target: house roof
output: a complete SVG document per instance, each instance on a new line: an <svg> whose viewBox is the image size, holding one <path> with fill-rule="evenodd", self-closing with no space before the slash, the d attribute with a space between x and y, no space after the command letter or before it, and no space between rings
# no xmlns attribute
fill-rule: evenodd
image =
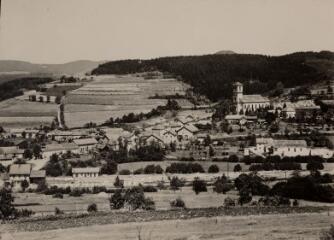
<svg viewBox="0 0 334 240"><path fill-rule="evenodd" d="M98 173L100 172L100 168L98 167L88 167L86 168L72 168L72 173Z"/></svg>
<svg viewBox="0 0 334 240"><path fill-rule="evenodd" d="M199 129L193 125L191 124L187 125L185 125L180 128L181 129L176 130L176 132L178 132L182 130L182 129L186 129L191 132L194 133L199 131Z"/></svg>
<svg viewBox="0 0 334 240"><path fill-rule="evenodd" d="M19 149L19 148L15 146L12 146L8 147L0 147L0 154L6 155L9 154L23 154L24 152L24 150L23 149Z"/></svg>
<svg viewBox="0 0 334 240"><path fill-rule="evenodd" d="M241 102L244 103L262 103L266 102L265 103L269 102L269 99L266 97L260 96L262 95L243 95L242 99L241 97Z"/></svg>
<svg viewBox="0 0 334 240"><path fill-rule="evenodd" d="M307 144L305 140L274 140L273 146L276 147L307 147Z"/></svg>
<svg viewBox="0 0 334 240"><path fill-rule="evenodd" d="M10 165L10 167L9 174L12 175L30 175L31 171L31 164L14 164Z"/></svg>
<svg viewBox="0 0 334 240"><path fill-rule="evenodd" d="M32 170L30 174L30 178L45 178L46 176L46 171L44 170Z"/></svg>
<svg viewBox="0 0 334 240"><path fill-rule="evenodd" d="M82 139L74 139L73 142L79 146L82 145L94 145L98 143L96 139L94 138L84 138Z"/></svg>
<svg viewBox="0 0 334 240"><path fill-rule="evenodd" d="M151 134L149 135L144 136L142 137L146 140L152 137L153 138L157 139L159 141L163 142L163 140L158 136L154 134Z"/></svg>
<svg viewBox="0 0 334 240"><path fill-rule="evenodd" d="M246 118L245 115L241 115L235 114L233 115L226 115L225 118L227 120L239 120L243 118Z"/></svg>
<svg viewBox="0 0 334 240"><path fill-rule="evenodd" d="M64 143L60 144L62 145L64 149L69 151L78 149L78 145L73 142L69 143Z"/></svg>
<svg viewBox="0 0 334 240"><path fill-rule="evenodd" d="M43 147L43 152L47 152L58 151L64 150L66 149L63 144L54 143L50 144L45 145L44 149Z"/></svg>

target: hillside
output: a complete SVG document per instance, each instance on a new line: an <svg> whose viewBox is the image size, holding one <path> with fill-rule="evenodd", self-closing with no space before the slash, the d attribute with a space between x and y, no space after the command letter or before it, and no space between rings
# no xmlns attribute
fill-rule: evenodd
<svg viewBox="0 0 334 240"><path fill-rule="evenodd" d="M91 72L96 75L105 74L125 74L149 71L155 71L168 72L174 75L183 81L193 86L195 91L205 95L214 101L223 98L231 98L232 90L232 82L239 81L244 83L246 93L265 93L276 88L277 84L281 82L280 86L289 87L315 83L319 81L329 79L334 77L334 53L326 51L320 52L301 52L280 56L273 56L242 54L218 54L199 56L188 56L166 57L148 60L132 60L114 61L102 64Z"/></svg>
<svg viewBox="0 0 334 240"><path fill-rule="evenodd" d="M71 75L81 73L85 73L90 71L98 66L102 62L98 62L86 60L82 60L61 64L36 64L28 62L23 61L7 60L0 60L0 73L22 72L31 73L40 73L63 74L67 74Z"/></svg>

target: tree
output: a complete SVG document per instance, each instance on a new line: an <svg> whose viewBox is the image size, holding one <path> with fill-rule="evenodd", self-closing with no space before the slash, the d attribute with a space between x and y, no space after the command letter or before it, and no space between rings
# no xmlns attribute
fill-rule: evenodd
<svg viewBox="0 0 334 240"><path fill-rule="evenodd" d="M0 173L5 173L7 170L7 168L0 163Z"/></svg>
<svg viewBox="0 0 334 240"><path fill-rule="evenodd" d="M170 206L173 208L185 208L186 206L184 201L179 197L174 200L170 202Z"/></svg>
<svg viewBox="0 0 334 240"><path fill-rule="evenodd" d="M119 176L117 176L114 183L114 186L118 188L123 188L124 186L124 181L122 180L120 180Z"/></svg>
<svg viewBox="0 0 334 240"><path fill-rule="evenodd" d="M207 186L206 182L202 180L197 177L196 177L193 182L192 184L192 188L195 193L198 194L201 192L207 192Z"/></svg>
<svg viewBox="0 0 334 240"><path fill-rule="evenodd" d="M211 139L209 135L205 135L207 136L204 138L204 146L209 146L211 143Z"/></svg>
<svg viewBox="0 0 334 240"><path fill-rule="evenodd" d="M208 169L208 173L218 173L219 171L219 167L215 164L211 165Z"/></svg>
<svg viewBox="0 0 334 240"><path fill-rule="evenodd" d="M38 144L34 144L33 147L33 154L35 158L40 158L41 154L41 146Z"/></svg>
<svg viewBox="0 0 334 240"><path fill-rule="evenodd" d="M33 156L33 152L29 149L25 149L23 155L24 158L27 159L31 159Z"/></svg>
<svg viewBox="0 0 334 240"><path fill-rule="evenodd" d="M94 203L90 204L87 208L87 210L89 213L96 212L97 212L98 209L96 204Z"/></svg>
<svg viewBox="0 0 334 240"><path fill-rule="evenodd" d="M184 181L175 176L170 180L170 185L171 189L175 191L184 186Z"/></svg>
<svg viewBox="0 0 334 240"><path fill-rule="evenodd" d="M307 170L312 171L323 170L324 168L324 167L323 163L319 162L320 161L312 160L314 161L310 161L308 164L307 162L307 167L306 165Z"/></svg>
<svg viewBox="0 0 334 240"><path fill-rule="evenodd" d="M239 172L243 169L242 168L240 164L236 164L234 167L234 172Z"/></svg>
<svg viewBox="0 0 334 240"><path fill-rule="evenodd" d="M244 204L249 203L252 199L251 192L248 188L244 188L239 191L239 197L238 201L241 206Z"/></svg>
<svg viewBox="0 0 334 240"><path fill-rule="evenodd" d="M25 191L29 186L29 183L26 179L21 182L21 187L24 193Z"/></svg>
<svg viewBox="0 0 334 240"><path fill-rule="evenodd" d="M212 157L215 155L215 152L212 146L210 144L209 149L209 156Z"/></svg>
<svg viewBox="0 0 334 240"><path fill-rule="evenodd" d="M16 211L13 205L14 199L10 190L3 188L0 191L0 219L5 219L5 220L15 215Z"/></svg>
<svg viewBox="0 0 334 240"><path fill-rule="evenodd" d="M118 167L116 162L112 160L107 160L107 163L103 165L102 164L101 173L103 174L112 175L116 173L117 173L117 171Z"/></svg>
<svg viewBox="0 0 334 240"><path fill-rule="evenodd" d="M50 176L55 177L61 176L63 174L63 170L61 165L59 161L59 158L57 154L53 154L52 156L51 154L50 160L47 164L45 168L46 171L46 175Z"/></svg>

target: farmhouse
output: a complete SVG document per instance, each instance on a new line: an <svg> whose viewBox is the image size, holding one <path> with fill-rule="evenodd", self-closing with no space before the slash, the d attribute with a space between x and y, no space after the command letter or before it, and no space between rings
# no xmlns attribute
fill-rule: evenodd
<svg viewBox="0 0 334 240"><path fill-rule="evenodd" d="M159 144L160 147L164 148L165 146L164 142L160 137L155 134L149 134L147 135L142 135L141 138L141 142L144 142L145 145L150 145L155 143Z"/></svg>
<svg viewBox="0 0 334 240"><path fill-rule="evenodd" d="M260 108L270 107L270 103L269 99L260 95L244 95L243 92L243 86L244 85L239 82L235 82L233 86L233 102L236 108L237 115L241 112L245 113L248 111L255 111Z"/></svg>
<svg viewBox="0 0 334 240"><path fill-rule="evenodd" d="M74 139L73 141L79 148L80 153L87 153L94 149L95 149L96 146L98 142L97 141L95 138L83 138L79 139Z"/></svg>
<svg viewBox="0 0 334 240"><path fill-rule="evenodd" d="M179 139L185 140L189 140L195 137L193 136L199 131L198 128L193 125L188 124L183 126L177 130L176 131L177 134Z"/></svg>
<svg viewBox="0 0 334 240"><path fill-rule="evenodd" d="M32 168L31 164L12 164L11 166L10 164L9 175L9 179L14 185L14 186L21 183L22 181L27 180L29 183L30 172L31 174L31 168Z"/></svg>
<svg viewBox="0 0 334 240"><path fill-rule="evenodd" d="M81 178L98 177L100 172L100 168L98 167L88 167L86 168L72 168L72 176L75 178Z"/></svg>
<svg viewBox="0 0 334 240"><path fill-rule="evenodd" d="M54 96L46 95L45 93L34 91L36 90L31 90L33 91L29 91L28 96L29 101L37 102L52 103L56 103L58 100L56 96Z"/></svg>
<svg viewBox="0 0 334 240"><path fill-rule="evenodd" d="M79 146L74 143L67 143L61 144L57 143L54 143L50 144L44 145L46 146L42 148L42 158L50 158L51 155L55 154L59 155L60 154L64 154L68 152L77 153L79 153Z"/></svg>
<svg viewBox="0 0 334 240"><path fill-rule="evenodd" d="M67 141L84 137L85 136L87 136L88 135L82 132L76 131L65 131L55 130L50 132L46 135L51 139L57 141Z"/></svg>
<svg viewBox="0 0 334 240"><path fill-rule="evenodd" d="M38 184L44 181L45 181L46 175L46 171L44 170L32 170L30 174L30 182L36 184Z"/></svg>
<svg viewBox="0 0 334 240"><path fill-rule="evenodd" d="M173 143L177 141L177 134L176 132L169 129L167 130L166 130L162 133L161 137L164 143L167 144Z"/></svg>
<svg viewBox="0 0 334 240"><path fill-rule="evenodd" d="M12 146L10 147L0 147L0 159L7 160L11 160L15 158L23 158L24 149L18 149L20 148L16 146Z"/></svg>
<svg viewBox="0 0 334 240"><path fill-rule="evenodd" d="M307 156L319 156L325 158L329 158L333 156L334 151L326 148L314 148L308 147L305 140L278 140L270 138L256 138L256 147L249 147L244 149L245 156L254 155L262 156L271 155L277 155L281 157L286 157Z"/></svg>

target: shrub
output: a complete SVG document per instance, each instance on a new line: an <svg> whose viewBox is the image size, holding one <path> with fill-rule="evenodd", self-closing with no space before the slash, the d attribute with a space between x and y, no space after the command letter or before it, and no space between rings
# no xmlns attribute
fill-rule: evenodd
<svg viewBox="0 0 334 240"><path fill-rule="evenodd" d="M134 187L127 189L124 192L120 189L116 191L113 195L110 200L110 205L111 209L119 209L125 207L129 208L131 210L141 209L146 210L151 210L155 209L155 203L150 199L145 197L143 189L141 186L137 186L139 187Z"/></svg>
<svg viewBox="0 0 334 240"><path fill-rule="evenodd" d="M242 168L240 164L236 164L234 167L233 171L235 172L239 172L242 171Z"/></svg>
<svg viewBox="0 0 334 240"><path fill-rule="evenodd" d="M220 177L214 182L213 186L213 191L217 192L218 193L222 193L224 194L229 191L233 189L234 187L234 186L231 181L230 181L223 175L224 176Z"/></svg>
<svg viewBox="0 0 334 240"><path fill-rule="evenodd" d="M170 181L170 185L171 189L175 191L176 190L177 190L185 185L185 181L182 179L177 178L179 177L174 176Z"/></svg>
<svg viewBox="0 0 334 240"><path fill-rule="evenodd" d="M36 190L36 192L45 192L43 191L47 190L47 185L45 181L42 181L38 183Z"/></svg>
<svg viewBox="0 0 334 240"><path fill-rule="evenodd" d="M230 155L229 158L229 162L238 162L239 160L238 156L236 155Z"/></svg>
<svg viewBox="0 0 334 240"><path fill-rule="evenodd" d="M35 214L36 213L31 210L27 209L19 209L21 210L16 210L15 213L15 218L24 217L30 217L30 216Z"/></svg>
<svg viewBox="0 0 334 240"><path fill-rule="evenodd" d="M55 209L55 215L60 215L65 213L57 207Z"/></svg>
<svg viewBox="0 0 334 240"><path fill-rule="evenodd" d="M166 187L164 183L164 181L159 181L157 184L157 188L161 190L162 190L166 189Z"/></svg>
<svg viewBox="0 0 334 240"><path fill-rule="evenodd" d="M130 175L131 173L131 171L127 169L122 169L124 170L119 171L119 175Z"/></svg>
<svg viewBox="0 0 334 240"><path fill-rule="evenodd" d="M70 196L74 197L78 197L82 196L82 191L79 191L81 190L76 188L72 190L69 194Z"/></svg>
<svg viewBox="0 0 334 240"><path fill-rule="evenodd" d="M164 171L160 165L156 165L155 168L155 173L158 174L162 174Z"/></svg>
<svg viewBox="0 0 334 240"><path fill-rule="evenodd" d="M22 181L21 184L22 191L25 192L25 190L29 187L29 183L26 179Z"/></svg>
<svg viewBox="0 0 334 240"><path fill-rule="evenodd" d="M155 187L150 185L146 186L143 186L143 191L146 192L156 192L159 190Z"/></svg>
<svg viewBox="0 0 334 240"><path fill-rule="evenodd" d="M181 173L185 174L190 173L203 173L205 172L203 168L200 164L196 163L186 163L182 162L180 163L173 163L169 166L166 168L166 172L169 173Z"/></svg>
<svg viewBox="0 0 334 240"><path fill-rule="evenodd" d="M101 174L103 174L112 175L117 173L118 166L116 162L114 161L110 161L109 159L106 164L102 165L101 170Z"/></svg>
<svg viewBox="0 0 334 240"><path fill-rule="evenodd" d="M215 164L211 165L208 169L208 173L218 173L219 171L219 167L216 165Z"/></svg>
<svg viewBox="0 0 334 240"><path fill-rule="evenodd" d="M186 206L185 207L185 202L179 197L174 200L170 202L170 206L173 208L185 208Z"/></svg>
<svg viewBox="0 0 334 240"><path fill-rule="evenodd" d="M250 189L246 188L244 188L239 191L239 197L238 201L241 206L244 204L251 202L252 198Z"/></svg>
<svg viewBox="0 0 334 240"><path fill-rule="evenodd" d="M135 175L143 174L144 171L143 168L141 168L136 170L132 173Z"/></svg>
<svg viewBox="0 0 334 240"><path fill-rule="evenodd" d="M227 207L235 206L235 202L232 198L228 197L224 199L224 206Z"/></svg>
<svg viewBox="0 0 334 240"><path fill-rule="evenodd" d="M58 198L63 199L63 194L59 192L58 192L54 194L53 195L52 197L54 198Z"/></svg>
<svg viewBox="0 0 334 240"><path fill-rule="evenodd" d="M195 193L198 194L201 192L207 192L207 185L205 181L201 180L200 179L196 177L193 182L192 184L192 188Z"/></svg>
<svg viewBox="0 0 334 240"><path fill-rule="evenodd" d="M124 186L124 181L119 178L119 177L118 175L115 179L114 186L117 188L123 188Z"/></svg>
<svg viewBox="0 0 334 240"><path fill-rule="evenodd" d="M94 203L90 204L87 208L87 211L91 213L92 212L97 212L98 208L97 210L97 205Z"/></svg>
<svg viewBox="0 0 334 240"><path fill-rule="evenodd" d="M11 191L4 188L0 190L0 219L7 219L14 215L15 213L15 209L13 205L14 199L14 198Z"/></svg>
<svg viewBox="0 0 334 240"><path fill-rule="evenodd" d="M299 203L297 199L294 199L293 204L294 208L295 207L299 206Z"/></svg>
<svg viewBox="0 0 334 240"><path fill-rule="evenodd" d="M147 165L144 169L144 173L147 174L154 174L155 172L155 165Z"/></svg>
<svg viewBox="0 0 334 240"><path fill-rule="evenodd" d="M235 185L239 192L243 189L248 189L252 195L259 195L261 196L269 194L270 188L266 185L263 182L262 178L256 175L257 174L240 174L235 180Z"/></svg>
<svg viewBox="0 0 334 240"><path fill-rule="evenodd" d="M311 162L307 163L307 167L306 165L307 170L312 171L323 170L324 168L324 167L322 163L323 162L313 161L309 161Z"/></svg>
<svg viewBox="0 0 334 240"><path fill-rule="evenodd" d="M102 192L107 192L107 190L105 186L94 186L92 190L92 193L95 194Z"/></svg>

